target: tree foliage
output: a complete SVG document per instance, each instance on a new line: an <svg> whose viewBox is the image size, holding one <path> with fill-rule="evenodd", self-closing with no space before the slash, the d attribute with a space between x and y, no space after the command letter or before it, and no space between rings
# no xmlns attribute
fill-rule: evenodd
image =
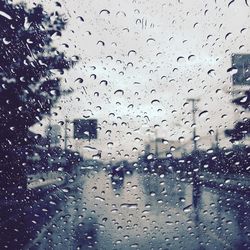
<svg viewBox="0 0 250 250"><path fill-rule="evenodd" d="M0 78L1 82L0 91L0 104L1 116L0 129L2 136L12 139L12 135L16 136L17 133L26 129L41 119L44 115L49 113L52 106L60 94L60 80L54 74L55 70L62 72L70 67L70 62L66 59L64 54L59 52L52 45L52 37L61 33L65 26L64 18L56 13L50 15L44 11L41 5L36 6L34 9L28 10L24 4L14 5L1 0L0 5L1 12L0 19L0 55L1 59L0 64Z"/></svg>
<svg viewBox="0 0 250 250"><path fill-rule="evenodd" d="M230 137L231 137L231 142L238 141L243 139L247 136L250 135L250 119L246 118L245 119L236 123L233 129L227 129L225 132L226 135ZM244 96L242 96L233 100L233 103L240 106L249 111L250 109L250 91L246 91Z"/></svg>
<svg viewBox="0 0 250 250"><path fill-rule="evenodd" d="M23 168L25 151L24 146L29 139L28 132L29 127L41 120L43 116L50 113L51 108L60 95L60 81L59 76L71 67L72 62L68 60L63 52L59 52L53 45L53 37L60 37L66 23L63 17L56 12L49 14L45 11L41 5L35 5L33 9L28 9L25 4L13 4L8 1L0 0L0 101L0 137L1 141L0 154L0 173L3 178L7 177L3 174L16 175L21 171L16 170Z"/></svg>

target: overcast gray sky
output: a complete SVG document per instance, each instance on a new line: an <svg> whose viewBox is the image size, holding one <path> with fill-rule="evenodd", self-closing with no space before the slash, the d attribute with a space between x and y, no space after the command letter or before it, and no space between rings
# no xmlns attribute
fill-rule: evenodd
<svg viewBox="0 0 250 250"><path fill-rule="evenodd" d="M60 99L53 110L52 123L57 123L67 116L70 120L87 117L92 118L97 118L100 126L99 139L90 143L71 140L70 144L77 147L86 156L91 156L92 152L88 152L84 146L92 146L103 151L102 157L106 160L124 158L125 154L130 159L135 159L141 151L148 140L153 139L157 130L158 137L163 137L169 140L177 140L180 136L189 141L192 134L192 126L191 104L187 104L187 98L200 98L197 114L197 133L202 137L210 137L209 131L218 129L223 134L224 129L233 125L236 115L230 101L232 97L228 92L232 88L231 75L226 71L231 65L231 53L250 53L249 40L250 35L249 22L250 9L243 0L236 0L228 6L231 1L219 0L184 0L180 1L144 0L139 1L109 0L76 0L60 1L61 7L56 6L56 1L40 1L45 7L46 11L51 12L57 10L65 15L68 20L66 29L61 37L54 37L55 44L69 56L79 55L81 59L77 65L63 76L63 88L74 88L73 93ZM47 126L47 119L43 119L42 125L35 126L33 130L42 133ZM78 78L83 78L83 83L74 80ZM206 111L203 116L198 117L202 111ZM229 145L223 140L222 145ZM108 81L106 85L102 80Z"/></svg>

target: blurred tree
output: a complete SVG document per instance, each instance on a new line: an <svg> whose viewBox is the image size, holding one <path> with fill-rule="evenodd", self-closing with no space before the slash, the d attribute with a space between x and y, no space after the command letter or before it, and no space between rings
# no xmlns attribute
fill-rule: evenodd
<svg viewBox="0 0 250 250"><path fill-rule="evenodd" d="M53 41L53 37L61 37L61 32L65 27L65 21L62 16L55 12L51 14L46 13L41 5L37 5L32 9L27 9L26 4L13 4L8 1L0 0L0 97L0 138L1 142L0 151L0 187L7 190L9 186L19 186L24 189L26 185L26 180L24 171L25 167L25 146L29 141L28 131L29 127L41 120L43 116L50 113L51 108L60 95L60 83L59 74L63 74L65 70L70 68L72 62L65 57L64 53L60 52L52 45Z"/></svg>
<svg viewBox="0 0 250 250"><path fill-rule="evenodd" d="M250 135L250 119L246 118L245 119L236 123L233 129L227 129L225 132L226 135L230 137L231 137L231 140L229 141L233 142L238 141L243 139L247 136ZM250 90L246 91L244 96L237 98L233 100L233 103L240 106L249 111L250 109Z"/></svg>

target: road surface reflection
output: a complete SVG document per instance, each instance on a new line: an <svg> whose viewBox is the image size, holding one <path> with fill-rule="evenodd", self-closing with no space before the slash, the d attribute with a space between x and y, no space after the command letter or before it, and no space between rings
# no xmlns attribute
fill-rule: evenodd
<svg viewBox="0 0 250 250"><path fill-rule="evenodd" d="M161 176L149 174L143 175L136 173L125 177L123 185L115 188L108 173L103 171L83 176L79 179L74 191L68 194L67 200L62 209L41 231L29 247L33 249L84 249L88 248L97 249L203 249L249 249L249 220L248 211L249 201L244 194L222 192L214 189L201 188L196 196L195 205L193 198L193 185L177 180L175 175Z"/></svg>

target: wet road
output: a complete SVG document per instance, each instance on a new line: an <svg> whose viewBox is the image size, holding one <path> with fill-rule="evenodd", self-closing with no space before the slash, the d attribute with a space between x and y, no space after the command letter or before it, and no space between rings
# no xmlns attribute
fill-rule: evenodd
<svg viewBox="0 0 250 250"><path fill-rule="evenodd" d="M192 192L193 188L191 184L176 181L175 176L171 174L167 176L143 175L136 173L126 177L121 187L112 186L111 179L106 171L96 173L90 173L80 178L75 186L75 190L64 190L67 195L67 200L60 211L54 217L39 233L37 237L28 247L32 249L119 249L250 249L249 232L249 196L242 194L234 194L206 188L201 188L196 196L195 207L192 203Z"/></svg>

